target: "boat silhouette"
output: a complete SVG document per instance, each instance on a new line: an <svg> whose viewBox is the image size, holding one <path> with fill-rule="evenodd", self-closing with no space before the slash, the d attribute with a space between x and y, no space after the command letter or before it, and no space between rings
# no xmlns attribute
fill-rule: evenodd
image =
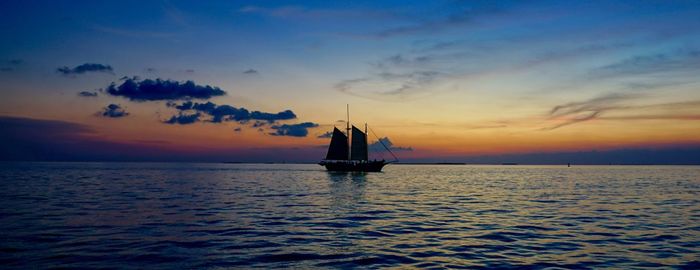
<svg viewBox="0 0 700 270"><path fill-rule="evenodd" d="M349 105L347 111L347 135L335 126L334 128L326 157L318 164L325 167L329 171L367 172L380 172L384 166L390 163L397 162L398 160L391 150L378 138L378 142L395 158L391 161L381 160L369 160L368 155L368 150L367 135L368 127L366 123L364 132L350 123L349 114Z"/></svg>

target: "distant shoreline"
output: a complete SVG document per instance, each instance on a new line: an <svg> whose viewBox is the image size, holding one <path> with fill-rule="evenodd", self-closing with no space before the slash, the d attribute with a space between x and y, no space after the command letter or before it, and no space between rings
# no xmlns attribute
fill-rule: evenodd
<svg viewBox="0 0 700 270"><path fill-rule="evenodd" d="M78 160L68 161L15 161L5 160L0 162L0 164L6 163L191 163L214 164L311 164L316 165L316 162L256 162L234 161L116 161L112 160L98 161L82 161ZM512 166L567 166L567 163L512 163L508 162L500 163L477 163L455 162L401 162L397 163L391 163L391 165L444 165L448 166L471 165ZM700 163L676 164L653 164L631 163L616 163L598 164L592 163L580 164L570 163L571 167L578 166L700 166Z"/></svg>

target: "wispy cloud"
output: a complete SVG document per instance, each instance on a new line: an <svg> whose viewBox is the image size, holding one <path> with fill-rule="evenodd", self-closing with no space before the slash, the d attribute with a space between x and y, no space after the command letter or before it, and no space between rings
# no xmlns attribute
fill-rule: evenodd
<svg viewBox="0 0 700 270"><path fill-rule="evenodd" d="M254 75L260 73L257 70L253 69L249 69L245 71L244 70L243 74Z"/></svg>
<svg viewBox="0 0 700 270"><path fill-rule="evenodd" d="M352 19L356 20L361 19L385 19L395 17L392 13L383 11L363 9L336 9L314 8L309 8L301 6L264 7L260 6L248 5L239 9L238 12L244 14L256 14L283 19L306 20L348 20Z"/></svg>
<svg viewBox="0 0 700 270"><path fill-rule="evenodd" d="M610 64L592 70L590 75L593 77L614 77L623 76L646 75L657 73L688 72L700 72L700 50L692 50L685 49L669 52L635 56Z"/></svg>
<svg viewBox="0 0 700 270"><path fill-rule="evenodd" d="M648 104L632 104L628 102L644 96L642 94L611 94L594 98L580 102L573 102L553 107L548 114L547 121L555 123L547 127L541 128L541 130L552 130L582 122L588 121L596 119L601 120L700 120L700 111L696 108L700 108L700 101L675 102ZM608 112L624 112L627 114L619 115L603 115ZM679 113L678 110L690 110L690 112ZM669 111L667 113L658 113L659 110L663 112Z"/></svg>
<svg viewBox="0 0 700 270"><path fill-rule="evenodd" d="M97 97L98 95L99 94L95 91L82 91L78 93L78 96L85 97Z"/></svg>
<svg viewBox="0 0 700 270"><path fill-rule="evenodd" d="M620 107L617 103L639 97L639 94L619 94L615 93L594 98L581 102L573 102L553 107L549 113L550 116L557 117L568 116L583 112L599 112Z"/></svg>
<svg viewBox="0 0 700 270"><path fill-rule="evenodd" d="M7 66L4 66L0 67L0 72L11 72L16 70L24 61L21 59L11 59L4 63Z"/></svg>
<svg viewBox="0 0 700 270"><path fill-rule="evenodd" d="M113 69L110 65L99 64L97 63L85 63L72 68L66 66L57 68L57 72L67 76L72 76L78 74L82 74L92 72L97 72L114 74Z"/></svg>
<svg viewBox="0 0 700 270"><path fill-rule="evenodd" d="M126 29L96 25L94 25L91 29L104 33L116 35L132 38L169 38L175 36L175 33L166 32L150 31L142 30Z"/></svg>
<svg viewBox="0 0 700 270"><path fill-rule="evenodd" d="M457 11L435 18L416 22L400 26L390 27L371 34L371 36L379 38L385 38L410 35L423 34L431 34L440 32L451 28L464 27L475 23L480 17L503 12L505 9L495 2L491 3L468 3L463 6L451 7Z"/></svg>
<svg viewBox="0 0 700 270"><path fill-rule="evenodd" d="M335 85L336 89L341 92L362 97L376 99L396 99L394 98L404 99L409 98L415 94L420 93L425 93L426 90L439 79L447 75L434 71L413 71L411 72L403 73L381 72L373 74L368 77L346 80L340 82Z"/></svg>

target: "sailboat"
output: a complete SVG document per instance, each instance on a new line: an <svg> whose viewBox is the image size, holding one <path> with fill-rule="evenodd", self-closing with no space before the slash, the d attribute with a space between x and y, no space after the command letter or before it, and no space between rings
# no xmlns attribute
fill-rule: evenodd
<svg viewBox="0 0 700 270"><path fill-rule="evenodd" d="M392 161L380 160L369 160L368 154L367 131L368 127L366 123L364 132L350 123L349 118L349 107L348 105L347 131L348 136L335 126L334 128L326 157L318 164L323 166L329 171L367 172L380 172L384 166L390 163L398 161L396 157L382 141L378 140L381 145L396 159Z"/></svg>

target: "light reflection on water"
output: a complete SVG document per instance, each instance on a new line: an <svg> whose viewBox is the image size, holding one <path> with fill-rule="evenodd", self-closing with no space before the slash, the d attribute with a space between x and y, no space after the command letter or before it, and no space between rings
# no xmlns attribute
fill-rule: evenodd
<svg viewBox="0 0 700 270"><path fill-rule="evenodd" d="M401 165L389 166L384 173L329 173L314 165L190 164L128 163L2 163L0 167L0 262L4 268L85 267L103 266L125 268L287 267L302 268L398 267L435 268L449 267L488 268L546 267L587 268L673 267L698 269L700 264L700 167L666 166L585 166L568 168L556 166L453 166Z"/></svg>

